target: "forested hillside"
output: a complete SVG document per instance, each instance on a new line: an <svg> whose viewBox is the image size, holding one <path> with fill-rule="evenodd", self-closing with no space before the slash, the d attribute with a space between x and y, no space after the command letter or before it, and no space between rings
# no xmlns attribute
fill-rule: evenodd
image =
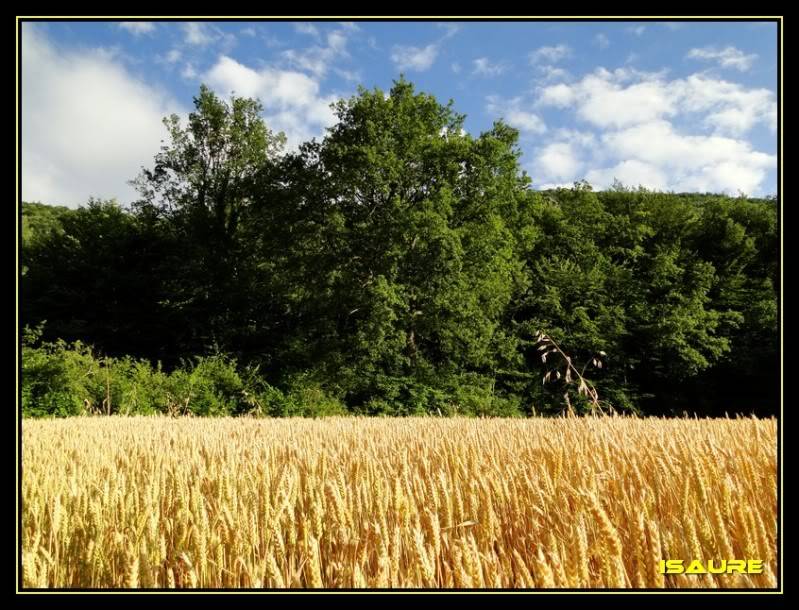
<svg viewBox="0 0 799 610"><path fill-rule="evenodd" d="M141 199L124 209L113 202L93 201L76 210L23 203L21 321L28 328L23 359L23 408L29 414L169 411L180 408L199 413L302 413L305 405L317 405L311 412L520 414L560 412L564 407L565 378L541 384L548 369L534 340L539 329L551 335L580 368L604 351L603 366L585 370L604 401L617 409L650 414L777 413L779 402L778 278L779 242L777 200L704 194L659 193L621 187L598 193L582 182L569 189L538 192L520 166L517 131L501 123L479 136L462 131L463 117L402 79L388 92L366 90L335 105L339 123L322 139L291 150L263 123L257 101L238 98L225 102L203 87L187 126L168 118L169 141L136 181ZM571 389L573 405L585 409L585 400Z"/></svg>

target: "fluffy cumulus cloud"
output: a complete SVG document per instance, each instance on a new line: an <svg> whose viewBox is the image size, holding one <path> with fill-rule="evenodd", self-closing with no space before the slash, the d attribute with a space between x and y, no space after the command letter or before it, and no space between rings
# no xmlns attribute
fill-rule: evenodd
<svg viewBox="0 0 799 610"><path fill-rule="evenodd" d="M540 111L553 108L571 115L583 132L559 130L552 135L552 141L534 151L530 171L537 183L551 186L585 178L597 187L607 187L617 179L628 185L679 191L720 191L759 194L768 175L776 166L776 156L756 150L746 138L750 131L758 127L774 132L776 128L776 101L773 91L751 88L703 74L668 80L665 73L647 73L629 69L610 71L601 68L571 83L562 82L539 87L536 100L528 105Z"/></svg>
<svg viewBox="0 0 799 610"><path fill-rule="evenodd" d="M568 142L556 142L545 146L539 151L537 161L537 169L551 180L559 182L574 180L583 168L583 164L572 143Z"/></svg>
<svg viewBox="0 0 799 610"><path fill-rule="evenodd" d="M22 35L22 150L21 155L23 200L75 206L86 202L89 197L117 198L122 202L132 201L136 192L126 183L138 174L141 166L148 166L166 134L162 122L164 116L181 110L179 105L159 90L138 80L114 59L114 55L100 50L65 51L56 47L32 24L24 24Z"/></svg>
<svg viewBox="0 0 799 610"><path fill-rule="evenodd" d="M620 127L674 114L674 102L657 82L645 81L622 86L603 73L586 77L577 91L572 91L579 101L578 114L581 118L601 127Z"/></svg>
<svg viewBox="0 0 799 610"><path fill-rule="evenodd" d="M651 168L659 168L669 177L663 176L661 185L656 187L677 186L682 190L712 191L735 190L751 193L757 191L768 170L777 164L774 156L753 150L750 144L743 140L713 135L690 135L678 132L668 121L655 121L602 135L603 145L619 158L640 162ZM632 168L627 168L628 181L618 176L621 181L634 184ZM648 172L641 175L638 182L647 185L646 179L653 177Z"/></svg>
<svg viewBox="0 0 799 610"><path fill-rule="evenodd" d="M414 71L421 72L429 70L435 62L442 48L446 41L457 35L461 29L461 25L450 23L442 23L436 25L445 32L436 41L424 46L394 45L390 56L397 69L405 71Z"/></svg>
<svg viewBox="0 0 799 610"><path fill-rule="evenodd" d="M309 22L301 22L295 24L294 27L296 32L318 38L320 34L318 28Z"/></svg>
<svg viewBox="0 0 799 610"><path fill-rule="evenodd" d="M499 76L507 70L507 65L501 62L493 62L485 57L481 57L473 60L473 75L490 77Z"/></svg>
<svg viewBox="0 0 799 610"><path fill-rule="evenodd" d="M486 103L486 109L488 113L503 119L511 126L521 131L523 135L528 134L541 134L547 131L546 123L536 114L525 109L522 102L522 98L518 97L507 100L495 95L487 96Z"/></svg>
<svg viewBox="0 0 799 610"><path fill-rule="evenodd" d="M763 88L748 89L739 84L698 74L694 74L685 79L672 81L669 86L681 108L688 112L704 114L706 125L713 127L716 132L737 135L744 134L757 125L765 125L772 133L776 132L777 122L777 108L776 97L773 92Z"/></svg>
<svg viewBox="0 0 799 610"><path fill-rule="evenodd" d="M561 128L550 133L550 142L535 150L533 162L528 169L533 178L536 185L540 188L552 188L560 186L570 186L576 181L584 178L587 170L591 152L597 149L596 138L593 133Z"/></svg>
<svg viewBox="0 0 799 610"><path fill-rule="evenodd" d="M720 134L741 135L758 124L764 124L773 132L776 128L776 97L768 89L747 89L742 85L700 74L695 74L683 79L666 80L664 73L647 73L625 68L610 71L601 68L573 83L561 83L549 85L540 90L538 104L543 106L574 107L580 119L602 128L626 126L687 113L703 117L704 124Z"/></svg>
<svg viewBox="0 0 799 610"><path fill-rule="evenodd" d="M439 52L439 48L437 44L430 44L423 47L397 45L393 47L391 55L392 60L398 69L402 70L421 71L425 71L432 67Z"/></svg>
<svg viewBox="0 0 799 610"><path fill-rule="evenodd" d="M207 45L213 42L217 39L218 35L210 25L200 22L191 22L183 25L184 35L185 42L190 45L203 46Z"/></svg>
<svg viewBox="0 0 799 610"><path fill-rule="evenodd" d="M732 68L741 71L748 71L752 66L754 62L757 58L757 54L746 54L733 46L729 46L722 49L714 47L694 48L689 51L687 58L714 62L723 68Z"/></svg>
<svg viewBox="0 0 799 610"><path fill-rule="evenodd" d="M339 59L348 57L347 46L348 39L346 29L332 31L326 35L324 45L316 45L302 50L290 49L283 52L282 57L294 68L312 73L315 77L324 77L333 63ZM322 40L321 34L317 30L316 35L317 39ZM300 24L307 26L311 24Z"/></svg>
<svg viewBox="0 0 799 610"><path fill-rule="evenodd" d="M573 87L564 83L559 83L547 87L543 89L539 97L538 104L544 106L554 106L560 108L564 108L572 105L576 98L577 93Z"/></svg>
<svg viewBox="0 0 799 610"><path fill-rule="evenodd" d="M234 92L238 96L258 98L264 106L265 119L271 130L286 132L289 146L293 147L310 138L323 135L324 129L335 122L335 117L330 105L339 97L335 95L321 96L319 82L305 73L289 70L281 70L269 67L258 69L251 68L227 56L222 56L204 76L204 80L221 95L227 96Z"/></svg>
<svg viewBox="0 0 799 610"><path fill-rule="evenodd" d="M567 45L563 44L552 46L543 46L530 53L529 58L531 64L536 64L544 62L555 63L564 59L570 56L572 52L571 48Z"/></svg>
<svg viewBox="0 0 799 610"><path fill-rule="evenodd" d="M612 167L590 170L584 177L590 183L605 188L617 181L625 185L638 186L644 186L649 189L666 190L670 187L666 174L656 166L637 159L629 159L618 162Z"/></svg>
<svg viewBox="0 0 799 610"><path fill-rule="evenodd" d="M566 80L571 77L567 70L551 65L536 65L537 79L534 81L540 84L546 84Z"/></svg>
<svg viewBox="0 0 799 610"><path fill-rule="evenodd" d="M238 41L236 35L230 32L226 32L212 23L206 22L188 22L181 24L183 46L188 48L191 52L198 52L205 48L212 49L227 53L236 46Z"/></svg>
<svg viewBox="0 0 799 610"><path fill-rule="evenodd" d="M198 73L192 62L187 62L183 67L180 73L182 78L188 81L193 81L197 79Z"/></svg>

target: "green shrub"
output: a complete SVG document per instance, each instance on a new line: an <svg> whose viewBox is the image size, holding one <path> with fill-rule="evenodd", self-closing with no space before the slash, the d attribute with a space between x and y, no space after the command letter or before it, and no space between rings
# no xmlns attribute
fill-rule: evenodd
<svg viewBox="0 0 799 610"><path fill-rule="evenodd" d="M226 415L242 413L245 409L245 404L242 397L243 383L236 369L236 362L224 356L217 355L197 359L187 374L176 376L176 391L188 399L188 410L195 415Z"/></svg>
<svg viewBox="0 0 799 610"><path fill-rule="evenodd" d="M521 414L520 399L516 397L505 397L495 392L492 379L472 373L457 375L444 375L432 376L419 381L411 377L377 377L369 395L353 410L357 413L365 415L376 415L383 414L397 416L438 415L445 416L459 415L468 416L513 416Z"/></svg>
<svg viewBox="0 0 799 610"><path fill-rule="evenodd" d="M23 416L65 416L86 414L92 407L98 395L95 380L99 369L90 349L79 342L69 346L63 341L36 346L41 335L41 328L25 330L23 334L22 375L22 404Z"/></svg>
<svg viewBox="0 0 799 610"><path fill-rule="evenodd" d="M347 410L342 402L306 374L290 378L286 392L270 385L258 373L257 368L248 367L240 371L235 360L223 355L199 357L168 373L140 359L98 357L90 347L78 342L68 344L63 341L40 343L41 329L26 329L23 342L22 399L23 415L31 417L100 414L154 414L216 416L249 414L259 416L324 416L345 414Z"/></svg>
<svg viewBox="0 0 799 610"><path fill-rule="evenodd" d="M343 402L324 389L311 375L301 374L290 379L288 383L288 389L281 397L273 390L272 410L270 414L274 416L294 416L319 417L345 414L348 412Z"/></svg>

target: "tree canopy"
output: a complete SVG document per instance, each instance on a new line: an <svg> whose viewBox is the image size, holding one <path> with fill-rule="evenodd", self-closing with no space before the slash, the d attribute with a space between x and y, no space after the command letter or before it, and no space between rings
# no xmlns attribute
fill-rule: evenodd
<svg viewBox="0 0 799 610"><path fill-rule="evenodd" d="M93 200L77 211L24 203L21 308L23 325L42 326L43 339L87 342L106 355L161 363L168 372L197 356L223 355L256 374L266 386L289 392L313 387L355 412L404 414L421 412L511 414L562 410L563 383L541 383L545 371L534 337L542 328L580 363L601 351L607 354L605 366L590 373L601 396L616 407L644 413L776 412L778 402L778 217L776 201L723 195L662 193L620 186L599 193L583 182L568 189L536 191L521 166L517 132L501 121L480 135L463 131L464 116L401 79L388 91L363 89L333 106L337 120L324 137L286 152L284 137L267 129L259 102L234 96L227 102L203 86L185 127L176 115L165 120L170 140L134 181L141 197L131 207Z"/></svg>

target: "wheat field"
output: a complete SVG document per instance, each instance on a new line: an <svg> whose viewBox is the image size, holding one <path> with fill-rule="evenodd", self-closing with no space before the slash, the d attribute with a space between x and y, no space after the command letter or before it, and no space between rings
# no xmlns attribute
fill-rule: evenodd
<svg viewBox="0 0 799 610"><path fill-rule="evenodd" d="M22 562L24 587L161 588L577 588L776 587L777 464L775 419L536 418L532 419L352 418L263 420L95 417L22 422ZM764 559L765 571L759 575L662 575L658 570L659 559Z"/></svg>

